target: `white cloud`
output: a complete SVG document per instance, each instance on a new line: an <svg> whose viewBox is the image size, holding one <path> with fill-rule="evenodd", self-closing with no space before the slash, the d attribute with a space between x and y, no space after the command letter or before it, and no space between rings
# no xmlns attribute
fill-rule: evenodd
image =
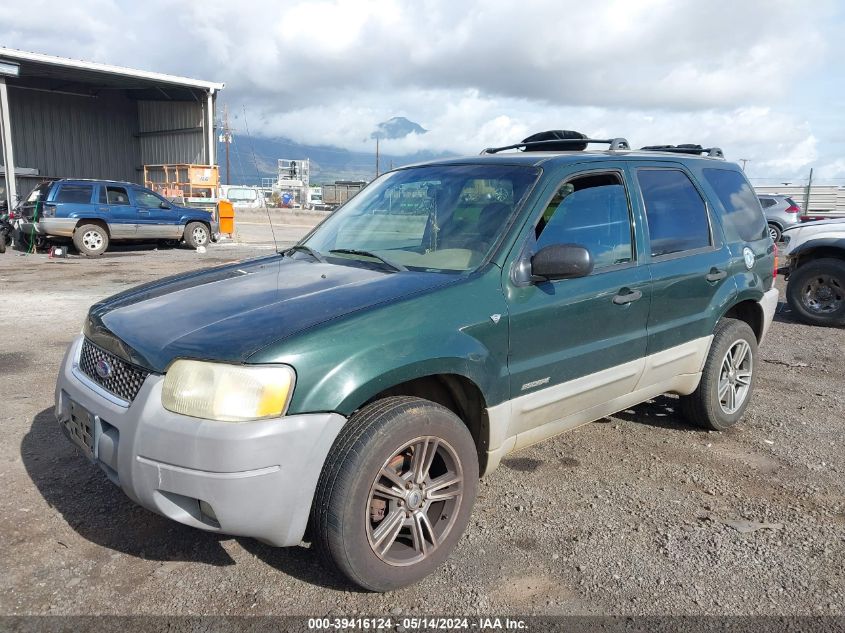
<svg viewBox="0 0 845 633"><path fill-rule="evenodd" d="M593 134L628 136L634 144L693 142L722 145L734 157L750 158L749 171L790 172L825 157L810 117L787 107L806 74L838 66L843 44L833 37L842 21L832 0L814 2L811 10L800 0L717 0L681 3L671 0L608 0L599 4L568 0L534 0L528 4L505 0L432 0L410 3L400 0L253 1L207 0L201 3L101 0L73 3L50 0L31 0L24 5L0 7L0 44L222 81L228 85L222 96L236 113L246 104L253 133L283 136L301 142L365 150L370 133L379 122L400 114L420 123L430 132L384 143L386 152L409 153L424 149L475 153L484 146L509 143L541 129L574 128ZM826 117L825 126L840 125L835 117Z"/></svg>

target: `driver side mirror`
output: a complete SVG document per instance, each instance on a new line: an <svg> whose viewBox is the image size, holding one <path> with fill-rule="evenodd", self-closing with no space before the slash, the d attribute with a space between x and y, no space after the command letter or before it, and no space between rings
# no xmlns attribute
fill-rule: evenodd
<svg viewBox="0 0 845 633"><path fill-rule="evenodd" d="M159 206L162 209L169 209L172 207L166 202L161 202Z"/></svg>
<svg viewBox="0 0 845 633"><path fill-rule="evenodd" d="M531 258L531 273L532 281L546 281L587 276L593 271L594 263L588 249L576 244L555 244L544 247Z"/></svg>

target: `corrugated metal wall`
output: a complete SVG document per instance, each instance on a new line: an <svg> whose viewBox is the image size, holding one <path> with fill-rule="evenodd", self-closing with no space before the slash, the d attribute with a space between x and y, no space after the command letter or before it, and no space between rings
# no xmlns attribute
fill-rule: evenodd
<svg viewBox="0 0 845 633"><path fill-rule="evenodd" d="M38 168L40 176L52 177L103 178L138 182L142 176L137 169L140 165L138 130L138 112L136 102L128 99L120 93L105 92L95 98L20 89L10 85L9 95L11 122L15 161L19 167Z"/></svg>
<svg viewBox="0 0 845 633"><path fill-rule="evenodd" d="M110 179L143 183L143 164L182 163L206 164L207 146L203 125L205 117L205 101L138 101L128 98L123 91L104 91L97 97L86 97L19 88L9 83L10 114L16 165L21 167L38 169L38 178L18 177L18 194L21 198L43 177L57 177Z"/></svg>
<svg viewBox="0 0 845 633"><path fill-rule="evenodd" d="M141 134L140 143L140 156L143 164L185 163L205 164L207 151L203 129L204 113L204 104L197 102L138 101L139 130Z"/></svg>

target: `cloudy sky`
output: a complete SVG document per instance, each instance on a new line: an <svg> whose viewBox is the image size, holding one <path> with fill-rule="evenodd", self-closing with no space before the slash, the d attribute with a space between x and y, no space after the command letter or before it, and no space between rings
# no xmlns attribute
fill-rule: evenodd
<svg viewBox="0 0 845 633"><path fill-rule="evenodd" d="M407 154L422 150L476 153L485 146L510 143L543 129L576 129L595 136L625 136L635 145L692 142L723 147L730 160L749 159L747 171L752 178L798 179L815 166L817 178L845 180L845 11L842 0L594 0L415 0L236 1L31 0L0 3L0 45L224 82L222 98L236 113L246 109L252 134L286 137L301 143L335 145L359 151L373 151L369 136L379 122L401 115L419 123L430 132L383 143L386 153Z"/></svg>

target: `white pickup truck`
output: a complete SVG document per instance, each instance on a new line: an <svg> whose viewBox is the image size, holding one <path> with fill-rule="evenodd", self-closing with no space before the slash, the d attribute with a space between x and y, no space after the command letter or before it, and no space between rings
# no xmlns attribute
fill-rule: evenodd
<svg viewBox="0 0 845 633"><path fill-rule="evenodd" d="M788 276L787 301L792 309L801 320L813 325L836 326L845 325L845 217L806 223L785 230L782 237L784 245L782 253L785 261L783 269Z"/></svg>

